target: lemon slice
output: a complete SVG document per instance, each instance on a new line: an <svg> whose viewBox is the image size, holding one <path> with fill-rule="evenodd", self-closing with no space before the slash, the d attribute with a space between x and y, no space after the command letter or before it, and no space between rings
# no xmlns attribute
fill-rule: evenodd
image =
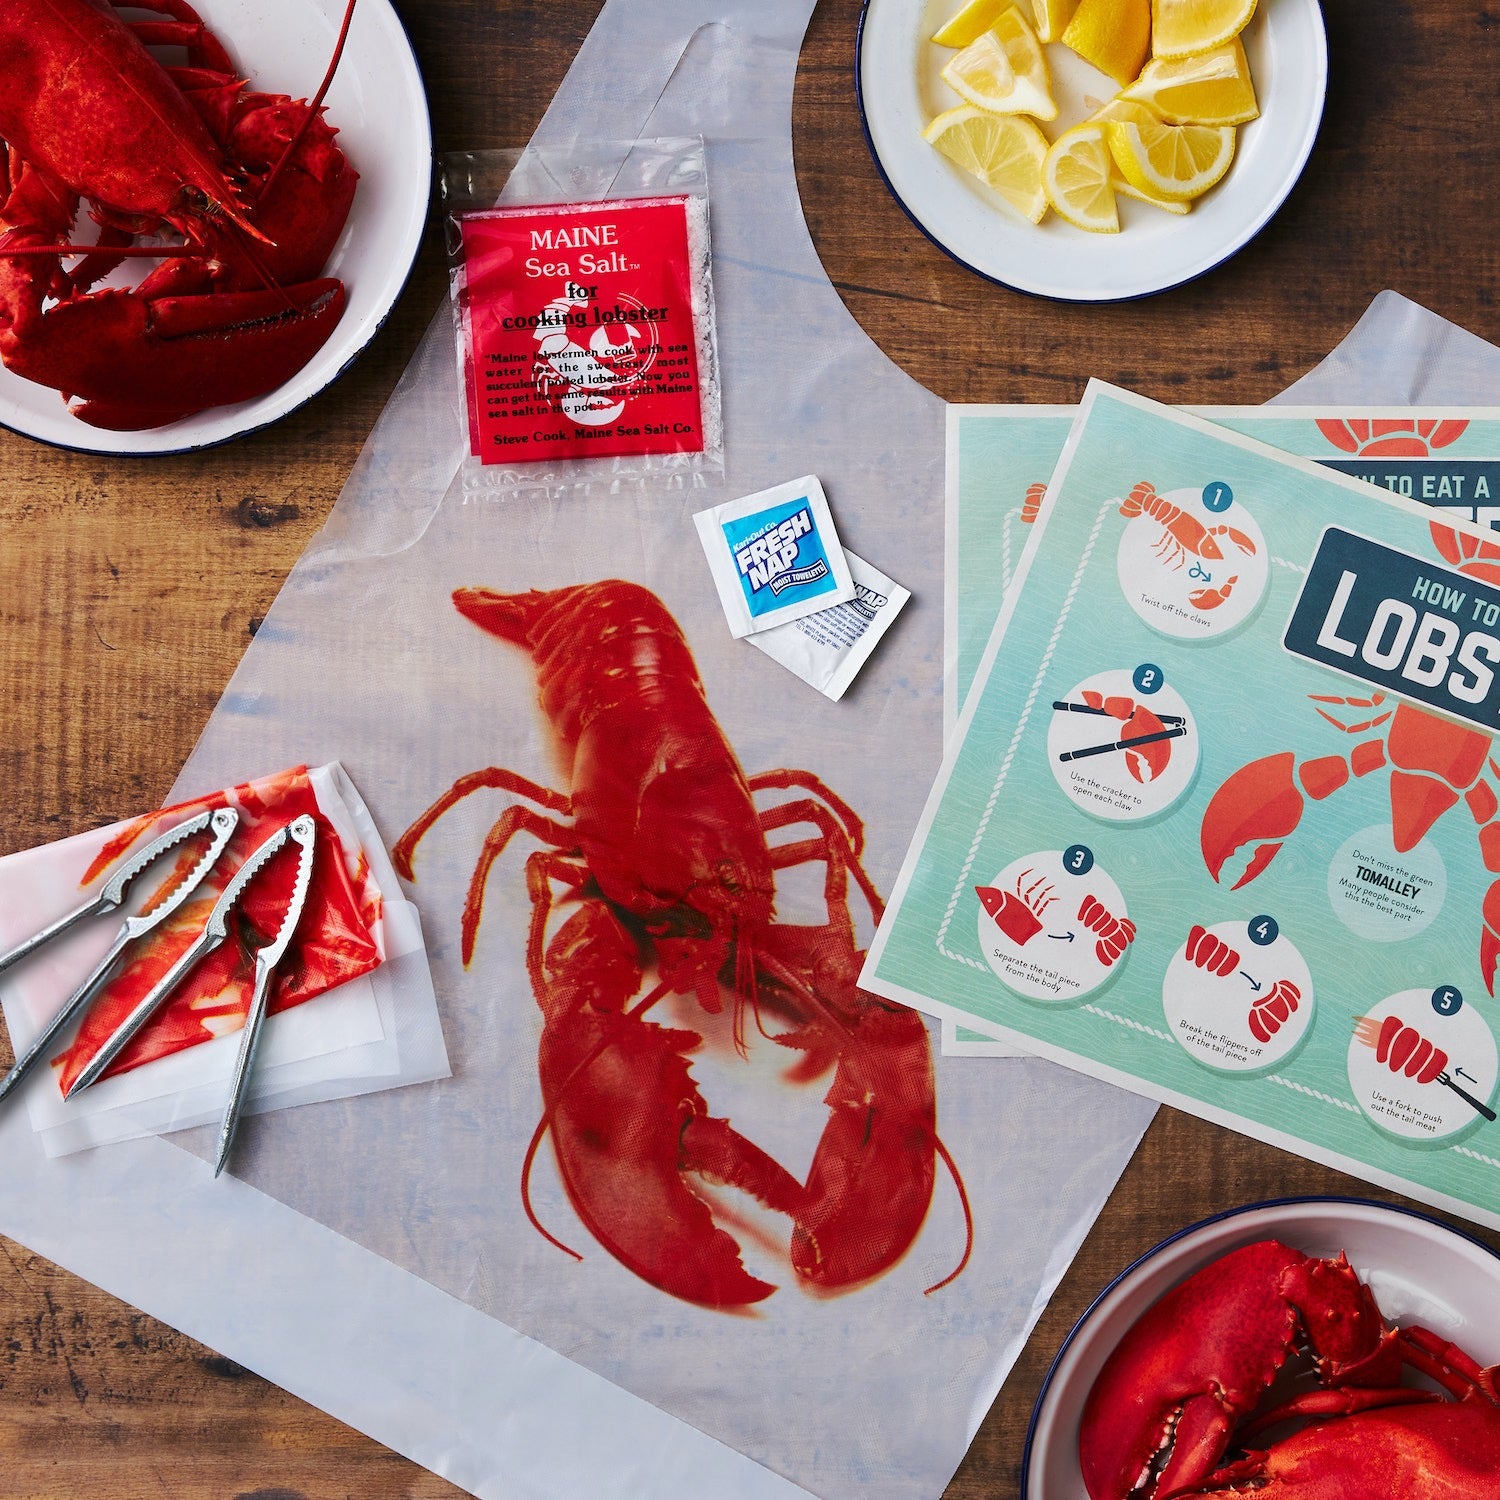
<svg viewBox="0 0 1500 1500"><path fill-rule="evenodd" d="M1242 31L1254 13L1257 0L1152 0L1152 52L1156 58L1176 58L1209 51L1225 45Z"/></svg>
<svg viewBox="0 0 1500 1500"><path fill-rule="evenodd" d="M1000 34L993 30L982 33L975 41L958 52L941 71L940 77L966 102L994 112L1029 114L1042 119L1055 119L1057 107L1051 96L1039 45L1026 27L1035 50L1035 63L1040 63L1040 78L1036 73L1028 49L1020 47L1025 72L1017 69ZM1020 18L1013 6L1006 12Z"/></svg>
<svg viewBox="0 0 1500 1500"><path fill-rule="evenodd" d="M1238 37L1221 48L1182 58L1155 58L1146 65L1139 78L1120 93L1122 99L1143 103L1168 122L1213 125L1237 125L1257 118L1259 110L1246 56Z"/></svg>
<svg viewBox="0 0 1500 1500"><path fill-rule="evenodd" d="M1080 0L1031 0L1035 21L1035 30L1039 40L1043 42L1059 41Z"/></svg>
<svg viewBox="0 0 1500 1500"><path fill-rule="evenodd" d="M967 0L960 10L931 37L932 42L946 47L961 48L970 44L991 27L1000 14L1014 4L1014 0Z"/></svg>
<svg viewBox="0 0 1500 1500"><path fill-rule="evenodd" d="M1111 153L1125 179L1143 192L1174 200L1194 199L1218 182L1228 169L1234 155L1236 131L1234 126L1172 125L1162 121L1143 105L1116 105L1116 116L1103 123ZM1120 118L1128 107L1130 116Z"/></svg>
<svg viewBox="0 0 1500 1500"><path fill-rule="evenodd" d="M1033 223L1040 222L1048 208L1042 185L1042 164L1049 147L1045 136L1032 119L1017 115L1001 115L963 104L934 118L923 137L956 164L994 188Z"/></svg>
<svg viewBox="0 0 1500 1500"><path fill-rule="evenodd" d="M1042 168L1042 180L1047 199L1062 217L1080 228L1096 233L1117 233L1120 227L1113 189L1110 184L1113 169L1103 126L1086 122L1062 134L1048 150Z"/></svg>
<svg viewBox="0 0 1500 1500"><path fill-rule="evenodd" d="M1081 0L1061 38L1062 42L1086 61L1122 85L1130 83L1138 76L1146 60L1151 40L1151 0Z"/></svg>

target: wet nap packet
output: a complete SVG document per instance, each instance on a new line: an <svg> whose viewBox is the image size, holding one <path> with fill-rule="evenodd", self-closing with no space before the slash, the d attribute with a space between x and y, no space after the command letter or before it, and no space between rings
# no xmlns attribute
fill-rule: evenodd
<svg viewBox="0 0 1500 1500"><path fill-rule="evenodd" d="M832 700L839 701L911 595L909 591L845 548L844 552L855 586L855 597L788 623L750 635L748 641Z"/></svg>
<svg viewBox="0 0 1500 1500"><path fill-rule="evenodd" d="M491 195L509 154L470 153L444 160L453 302L470 452L479 466L508 466L515 478L554 483L583 465L615 474L649 473L660 467L721 468L722 450L713 327L708 206L700 141L638 142L626 192L612 178L608 196L593 196L597 176L583 147L559 180L556 164L516 158L498 204ZM664 182L687 191L652 191Z"/></svg>
<svg viewBox="0 0 1500 1500"><path fill-rule="evenodd" d="M696 513L695 522L732 634L739 638L793 621L853 598L855 590L846 555L840 545L820 480L811 475Z"/></svg>

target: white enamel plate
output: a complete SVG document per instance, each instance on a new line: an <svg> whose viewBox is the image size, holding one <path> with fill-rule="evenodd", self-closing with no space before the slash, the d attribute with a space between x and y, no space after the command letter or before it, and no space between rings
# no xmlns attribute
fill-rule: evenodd
<svg viewBox="0 0 1500 1500"><path fill-rule="evenodd" d="M431 192L431 131L424 89L411 46L389 0L358 0L343 57L326 99L327 119L360 177L349 220L323 274L344 280L348 307L328 342L294 378L258 400L218 407L154 430L118 433L90 427L69 414L59 393L0 369L0 425L67 449L108 454L162 454L212 446L274 422L310 399L335 379L372 340L405 284L417 253ZM309 98L321 83L343 19L344 0L196 0L195 8L214 31L254 90ZM137 280L151 262L135 261L109 278L109 285ZM87 238L85 217L78 232Z"/></svg>
<svg viewBox="0 0 1500 1500"><path fill-rule="evenodd" d="M1239 129L1235 160L1224 180L1179 217L1120 195L1120 234L1095 234L1076 228L1051 212L1039 227L1024 219L997 193L954 164L921 138L932 117L962 102L938 76L953 51L930 43L931 34L960 8L960 0L866 0L857 49L856 81L861 113L874 158L896 199L919 227L956 260L990 279L1022 291L1069 301L1112 301L1146 296L1184 283L1212 269L1244 246L1275 213L1298 179L1312 148L1322 113L1327 73L1326 40L1318 0L1263 0L1242 36L1262 114ZM1043 45L1060 113L1042 128L1050 141L1118 92L1118 86L1057 42Z"/></svg>
<svg viewBox="0 0 1500 1500"><path fill-rule="evenodd" d="M1335 1258L1342 1250L1370 1289L1388 1323L1420 1325L1466 1349L1483 1367L1500 1361L1500 1258L1487 1246L1420 1213L1354 1199L1299 1199L1259 1204L1208 1220L1169 1238L1121 1274L1088 1309L1064 1343L1042 1387L1029 1432L1022 1467L1022 1500L1083 1500L1085 1493L1078 1455L1081 1415L1087 1395L1109 1354L1136 1319L1162 1295L1202 1267L1235 1249L1270 1237L1310 1255Z"/></svg>

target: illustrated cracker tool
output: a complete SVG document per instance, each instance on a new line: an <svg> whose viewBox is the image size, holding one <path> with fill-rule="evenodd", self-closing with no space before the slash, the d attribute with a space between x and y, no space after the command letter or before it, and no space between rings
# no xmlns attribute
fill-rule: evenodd
<svg viewBox="0 0 1500 1500"><path fill-rule="evenodd" d="M211 812L205 811L167 831L145 847L105 884L97 895L0 957L1 972L90 916L107 913L121 907L133 882L157 860L196 834L212 829L212 841L193 869L171 889L165 900L124 921L109 949L0 1082L1 1102L26 1078L57 1037L85 1009L112 975L127 945L163 923L189 898L214 866L238 824L238 813L228 807Z"/></svg>
<svg viewBox="0 0 1500 1500"><path fill-rule="evenodd" d="M309 864L315 828L312 816L305 814L278 829L248 857L220 895L202 931L104 1043L66 1092L69 1099L98 1080L199 960L218 948L229 936L229 918L254 878L292 838L303 847L303 864ZM300 868L287 916L292 916L292 905L300 909L299 889L304 895L303 872ZM284 917L281 930L269 948L276 949L273 964L282 951L277 946L283 934L290 937L290 928ZM256 982L258 990L262 981L258 959Z"/></svg>

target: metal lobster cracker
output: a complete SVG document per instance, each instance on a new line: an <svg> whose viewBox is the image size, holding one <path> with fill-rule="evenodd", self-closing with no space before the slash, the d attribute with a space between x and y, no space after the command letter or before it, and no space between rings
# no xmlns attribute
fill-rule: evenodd
<svg viewBox="0 0 1500 1500"><path fill-rule="evenodd" d="M215 1159L215 1176L222 1172L234 1140L267 1007L270 978L292 938L303 909L312 872L316 825L311 815L303 814L275 831L245 861L219 897L199 935L131 1011L75 1079L65 1095L68 1099L97 1081L195 966L228 939L230 919L252 881L290 841L301 847L293 887L274 938L256 949L255 974L249 1011L246 1018Z"/></svg>
<svg viewBox="0 0 1500 1500"><path fill-rule="evenodd" d="M79 1017L115 973L128 945L161 925L187 901L213 868L238 825L239 815L233 808L223 808L196 815L156 838L127 863L93 897L0 957L0 973L32 954L85 919L120 909L136 879L165 855L195 835L212 829L211 844L184 878L156 893L166 898L148 905L142 913L126 918L106 954L72 993L0 1083L1 1102L29 1075L67 1025Z"/></svg>
<svg viewBox="0 0 1500 1500"><path fill-rule="evenodd" d="M105 1041L66 1092L67 1099L98 1080L201 959L228 940L230 919L252 881L290 841L300 847L299 864L274 938L256 949L253 988L216 1153L215 1176L222 1172L234 1140L268 1004L270 979L296 931L311 881L317 824L305 813L277 829L241 865L215 903L201 932ZM77 988L0 1083L1 1101L27 1077L63 1030L81 1014L115 974L127 946L164 923L199 888L221 856L239 823L239 813L228 807L200 813L158 837L126 865L95 896L0 957L0 971L22 960L87 917L120 908L135 880L158 859L197 834L211 829L211 844L184 877L163 886L140 913L126 919L106 954Z"/></svg>

